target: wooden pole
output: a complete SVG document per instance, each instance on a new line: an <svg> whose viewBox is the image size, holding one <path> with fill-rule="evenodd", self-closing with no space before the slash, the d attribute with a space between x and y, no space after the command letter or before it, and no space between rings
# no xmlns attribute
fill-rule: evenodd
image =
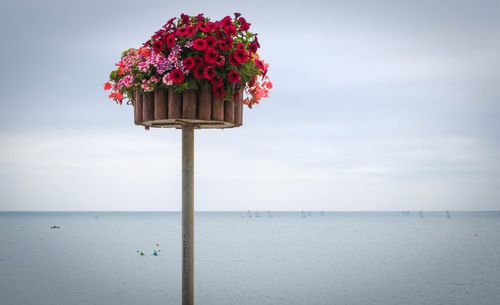
<svg viewBox="0 0 500 305"><path fill-rule="evenodd" d="M194 127L191 123L182 126L182 305L194 305Z"/></svg>

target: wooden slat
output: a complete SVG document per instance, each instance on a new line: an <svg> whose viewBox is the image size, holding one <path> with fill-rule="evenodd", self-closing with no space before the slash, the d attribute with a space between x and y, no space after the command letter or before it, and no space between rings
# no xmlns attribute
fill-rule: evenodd
<svg viewBox="0 0 500 305"><path fill-rule="evenodd" d="M243 94L243 90L238 90L235 99L235 113L234 118L235 118L234 122L236 126L240 126L242 125L243 115L243 106L242 102Z"/></svg>
<svg viewBox="0 0 500 305"><path fill-rule="evenodd" d="M171 88L169 88L168 91L168 119L178 119L182 118L182 95Z"/></svg>
<svg viewBox="0 0 500 305"><path fill-rule="evenodd" d="M211 120L211 115L212 99L211 88L209 88L211 87L201 88L198 94L198 116L197 116L199 120Z"/></svg>
<svg viewBox="0 0 500 305"><path fill-rule="evenodd" d="M154 120L154 93L152 92L148 92L143 94L143 121L149 121Z"/></svg>
<svg viewBox="0 0 500 305"><path fill-rule="evenodd" d="M212 95L212 120L219 121L224 121L224 104L223 97L218 97L214 95Z"/></svg>
<svg viewBox="0 0 500 305"><path fill-rule="evenodd" d="M138 90L134 92L134 99L133 103L134 109L134 123L137 125L141 125L143 121L142 119L143 113L143 105L142 92L141 94Z"/></svg>
<svg viewBox="0 0 500 305"><path fill-rule="evenodd" d="M183 99L182 98L183 104L182 110L183 108L182 114L182 118L189 119L196 119L197 94L197 90L189 89L187 89L182 93Z"/></svg>
<svg viewBox="0 0 500 305"><path fill-rule="evenodd" d="M156 88L154 92L154 106L155 112L154 119L157 120L167 119L168 98L168 94L166 90L162 88Z"/></svg>
<svg viewBox="0 0 500 305"><path fill-rule="evenodd" d="M235 105L235 104L233 99L229 100L224 101L224 120L225 122L234 123Z"/></svg>

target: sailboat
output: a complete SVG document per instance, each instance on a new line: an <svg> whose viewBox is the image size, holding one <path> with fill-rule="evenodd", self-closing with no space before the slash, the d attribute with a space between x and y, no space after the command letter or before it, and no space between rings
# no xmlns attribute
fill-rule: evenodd
<svg viewBox="0 0 500 305"><path fill-rule="evenodd" d="M272 215L270 211L268 211L268 217L272 217Z"/></svg>
<svg viewBox="0 0 500 305"><path fill-rule="evenodd" d="M451 218L450 214L448 210L446 210L446 216L447 218Z"/></svg>
<svg viewBox="0 0 500 305"><path fill-rule="evenodd" d="M249 209L248 212L248 217L252 217L251 211Z"/></svg>
<svg viewBox="0 0 500 305"><path fill-rule="evenodd" d="M420 218L423 218L424 217L422 211L420 211L419 214Z"/></svg>
<svg viewBox="0 0 500 305"><path fill-rule="evenodd" d="M321 211L321 216L325 216L325 215L324 211Z"/></svg>
<svg viewBox="0 0 500 305"><path fill-rule="evenodd" d="M260 217L260 216L257 210L255 212L255 217Z"/></svg>
<svg viewBox="0 0 500 305"><path fill-rule="evenodd" d="M305 212L302 210L302 217L304 217L305 219L306 216Z"/></svg>

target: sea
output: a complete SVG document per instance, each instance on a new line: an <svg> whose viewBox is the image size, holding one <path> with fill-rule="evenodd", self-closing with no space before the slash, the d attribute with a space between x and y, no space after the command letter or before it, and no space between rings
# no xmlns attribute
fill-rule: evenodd
<svg viewBox="0 0 500 305"><path fill-rule="evenodd" d="M200 212L195 214L195 303L211 305L257 305L261 304L280 305L290 304L305 305L348 304L402 305L407 304L500 305L500 212L449 212L449 217L444 211L420 212L301 212L252 211L248 212ZM0 212L0 305L84 305L181 304L181 214L176 212Z"/></svg>

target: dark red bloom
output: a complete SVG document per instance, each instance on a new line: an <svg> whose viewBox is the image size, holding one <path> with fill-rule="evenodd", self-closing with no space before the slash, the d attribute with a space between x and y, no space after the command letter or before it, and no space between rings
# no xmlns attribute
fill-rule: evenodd
<svg viewBox="0 0 500 305"><path fill-rule="evenodd" d="M169 72L169 80L171 80L173 84L180 84L184 81L185 77L183 71L178 68L176 68Z"/></svg>
<svg viewBox="0 0 500 305"><path fill-rule="evenodd" d="M212 36L209 36L205 38L207 48L215 48L217 44L217 38L216 38Z"/></svg>
<svg viewBox="0 0 500 305"><path fill-rule="evenodd" d="M199 21L203 21L204 19L204 14L203 13L199 13L196 17L197 20Z"/></svg>
<svg viewBox="0 0 500 305"><path fill-rule="evenodd" d="M176 17L172 18L169 21L168 19L167 23L162 27L168 30L169 29L170 29L173 23L176 18L174 18Z"/></svg>
<svg viewBox="0 0 500 305"><path fill-rule="evenodd" d="M216 33L216 35L217 39L222 40L220 39L225 39L226 35L224 31L217 30Z"/></svg>
<svg viewBox="0 0 500 305"><path fill-rule="evenodd" d="M194 57L196 67L197 66L204 65L204 61L203 57L199 56L195 56L197 57Z"/></svg>
<svg viewBox="0 0 500 305"><path fill-rule="evenodd" d="M204 66L200 65L197 65L194 70L194 77L197 79L203 79L204 77Z"/></svg>
<svg viewBox="0 0 500 305"><path fill-rule="evenodd" d="M248 48L251 53L256 53L258 48L257 44L254 42L252 42L250 43Z"/></svg>
<svg viewBox="0 0 500 305"><path fill-rule="evenodd" d="M231 23L229 26L225 26L224 29L224 31L228 37L234 36L236 34L237 30L236 26Z"/></svg>
<svg viewBox="0 0 500 305"><path fill-rule="evenodd" d="M223 66L225 62L225 57L223 55L219 55L217 59L216 65L219 66Z"/></svg>
<svg viewBox="0 0 500 305"><path fill-rule="evenodd" d="M208 80L212 80L216 75L215 68L212 66L205 66L203 70L203 74L204 78Z"/></svg>
<svg viewBox="0 0 500 305"><path fill-rule="evenodd" d="M260 49L260 44L258 40L258 37L256 36L254 36L254 39L253 43L255 43L258 49L259 47Z"/></svg>
<svg viewBox="0 0 500 305"><path fill-rule="evenodd" d="M160 53L163 49L163 42L160 40L158 40L153 43L153 49L155 53Z"/></svg>
<svg viewBox="0 0 500 305"><path fill-rule="evenodd" d="M232 21L231 17L230 16L226 16L220 21L223 27L226 27L233 24Z"/></svg>
<svg viewBox="0 0 500 305"><path fill-rule="evenodd" d="M234 55L234 53L229 56L229 60L230 64L236 67L239 66L239 63L235 60Z"/></svg>
<svg viewBox="0 0 500 305"><path fill-rule="evenodd" d="M223 87L222 86L218 87L214 87L213 85L212 90L213 94L217 97L224 97L226 93Z"/></svg>
<svg viewBox="0 0 500 305"><path fill-rule="evenodd" d="M171 34L166 37L166 42L167 48L169 48L170 49L174 47L176 42L176 38L174 34Z"/></svg>
<svg viewBox="0 0 500 305"><path fill-rule="evenodd" d="M254 61L259 70L261 70L263 72L265 71L265 67L262 61L261 61L257 59Z"/></svg>
<svg viewBox="0 0 500 305"><path fill-rule="evenodd" d="M183 65L186 69L191 70L195 67L195 61L193 57L188 57L183 60Z"/></svg>
<svg viewBox="0 0 500 305"><path fill-rule="evenodd" d="M189 37L193 36L196 32L196 27L194 26L188 26L187 29L187 35L185 36Z"/></svg>
<svg viewBox="0 0 500 305"><path fill-rule="evenodd" d="M197 28L201 31L205 33L208 33L210 31L210 27L207 24L207 23L201 21L197 23Z"/></svg>
<svg viewBox="0 0 500 305"><path fill-rule="evenodd" d="M207 43L205 39L203 38L198 38L193 41L193 47L194 49L199 51L204 50L207 48Z"/></svg>
<svg viewBox="0 0 500 305"><path fill-rule="evenodd" d="M212 48L210 48L206 50L204 55L204 59L207 64L212 65L216 64L217 60L217 59L220 54Z"/></svg>
<svg viewBox="0 0 500 305"><path fill-rule="evenodd" d="M215 76L211 81L212 87L223 87L224 83L222 78L218 76Z"/></svg>
<svg viewBox="0 0 500 305"><path fill-rule="evenodd" d="M241 16L241 14L237 12L236 12L233 14L235 15L235 19L239 19L237 18Z"/></svg>
<svg viewBox="0 0 500 305"><path fill-rule="evenodd" d="M233 70L229 72L227 77L229 82L232 83L239 83L241 80L240 73L239 73L236 71Z"/></svg>
<svg viewBox="0 0 500 305"><path fill-rule="evenodd" d="M183 13L182 13L180 17L181 17L182 23L183 24L188 24L190 20L190 19L189 15L187 15Z"/></svg>
<svg viewBox="0 0 500 305"><path fill-rule="evenodd" d="M176 30L176 34L177 36L186 37L190 37L194 35L196 31L196 27L192 26L185 26L187 27L180 28Z"/></svg>
<svg viewBox="0 0 500 305"><path fill-rule="evenodd" d="M244 44L243 43L239 43L236 45L236 49L239 50L244 50L245 48Z"/></svg>
<svg viewBox="0 0 500 305"><path fill-rule="evenodd" d="M248 53L243 49L236 49L233 53L231 57L239 64L241 64L245 63L248 59Z"/></svg>
<svg viewBox="0 0 500 305"><path fill-rule="evenodd" d="M221 40L218 42L218 46L221 51L226 51L230 50L233 44L233 39L231 38L226 38L228 39Z"/></svg>
<svg viewBox="0 0 500 305"><path fill-rule="evenodd" d="M247 22L246 22L245 18L242 17L237 20L240 22L240 27L239 27L241 31L245 31L249 30L251 24Z"/></svg>

